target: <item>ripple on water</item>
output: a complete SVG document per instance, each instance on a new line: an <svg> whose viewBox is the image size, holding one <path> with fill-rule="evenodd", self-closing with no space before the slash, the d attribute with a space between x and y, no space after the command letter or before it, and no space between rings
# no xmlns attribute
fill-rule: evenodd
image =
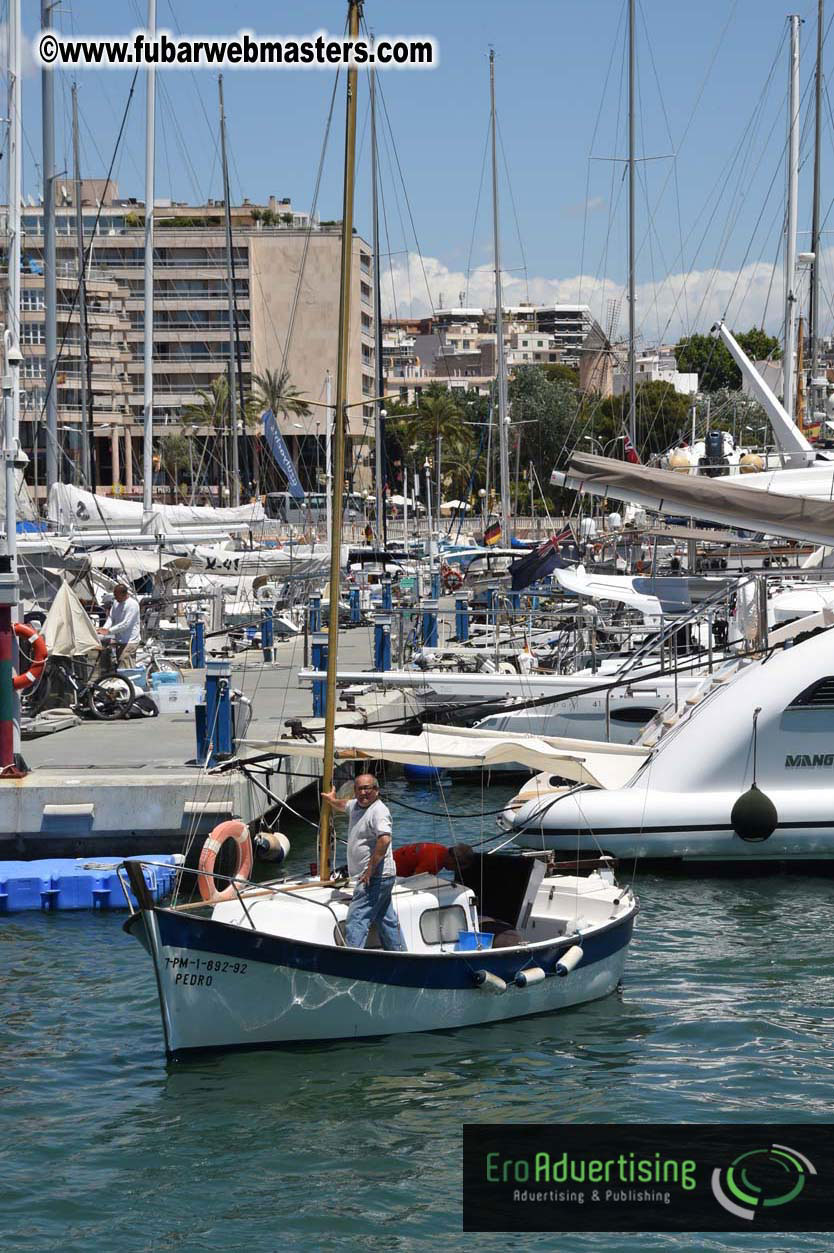
<svg viewBox="0 0 834 1253"><path fill-rule="evenodd" d="M560 1015L438 1034L211 1058L165 1067L153 976L144 951L124 935L117 915L19 915L3 921L0 938L5 975L0 1024L4 1061L0 1078L3 1245L51 1250L260 1250L312 1248L410 1250L437 1247L506 1250L506 1236L461 1236L459 1184L463 1121L778 1121L830 1118L834 1055L834 940L829 929L830 880L799 876L704 880L640 875L637 884L642 906L623 989L605 1000ZM693 1236L600 1236L560 1238L569 1249L693 1249ZM445 838L440 822L395 810L399 838ZM698 1236L698 1249L776 1249L767 1237ZM443 798L460 812L480 805L479 790L454 787ZM817 1249L820 1238L793 1236L791 1249ZM553 1249L554 1236L529 1236L524 1246ZM468 820L458 834L477 835L481 823ZM309 861L308 839L301 840L295 858ZM427 792L424 808L441 808ZM492 790L487 808L503 796Z"/></svg>

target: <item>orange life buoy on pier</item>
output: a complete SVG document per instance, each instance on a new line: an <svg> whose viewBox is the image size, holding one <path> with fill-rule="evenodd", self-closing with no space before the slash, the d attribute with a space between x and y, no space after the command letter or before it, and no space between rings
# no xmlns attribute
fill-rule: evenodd
<svg viewBox="0 0 834 1253"><path fill-rule="evenodd" d="M20 639L25 639L32 642L33 657L29 670L13 677L13 687L15 691L23 691L33 686L41 677L48 655L48 648L42 635L30 624L17 622L14 625L14 633Z"/></svg>
<svg viewBox="0 0 834 1253"><path fill-rule="evenodd" d="M253 867L253 850L248 826L240 820L227 820L214 827L204 844L200 856L198 867L199 871L204 872L199 875L199 892L204 901L215 903L234 898L236 894L234 883L229 883L228 887L218 893L215 889L213 874L216 860L220 850L227 840L232 839L236 846L236 865L232 873L232 879L241 878L248 879Z"/></svg>

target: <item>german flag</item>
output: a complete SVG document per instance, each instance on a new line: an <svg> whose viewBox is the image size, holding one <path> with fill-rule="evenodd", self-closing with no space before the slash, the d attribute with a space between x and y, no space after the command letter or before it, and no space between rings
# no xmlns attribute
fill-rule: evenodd
<svg viewBox="0 0 834 1253"><path fill-rule="evenodd" d="M496 520L485 529L483 537L483 542L485 546L494 546L500 542L502 531L501 523Z"/></svg>

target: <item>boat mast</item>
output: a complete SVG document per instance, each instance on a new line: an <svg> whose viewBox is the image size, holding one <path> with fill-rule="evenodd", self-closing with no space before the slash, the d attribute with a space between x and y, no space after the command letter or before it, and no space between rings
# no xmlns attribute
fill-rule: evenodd
<svg viewBox="0 0 834 1253"><path fill-rule="evenodd" d="M240 506L240 484L237 405L235 384L236 342L235 328L236 324L233 261L233 242L228 171L226 148L226 131L223 88L223 76L218 75L221 154L225 218L229 336L229 406L231 469L231 505Z"/></svg>
<svg viewBox="0 0 834 1253"><path fill-rule="evenodd" d="M808 328L811 355L810 366L810 400L811 422L816 423L816 413L824 407L825 390L819 386L819 303L820 281L820 187L821 161L822 89L822 75L824 0L818 0L817 49L815 85L815 123L811 249L814 258L811 270L811 292L809 324Z"/></svg>
<svg viewBox="0 0 834 1253"><path fill-rule="evenodd" d="M384 508L385 500L384 494L386 462L385 457L385 423L386 413L383 407L384 383L384 373L382 351L382 338L378 198L378 157L376 123L376 70L370 70L370 108L372 199L373 258L374 274L374 346L376 383L375 416L375 482L377 537L382 540L383 547L387 547L387 521Z"/></svg>
<svg viewBox="0 0 834 1253"><path fill-rule="evenodd" d="M325 441L325 490L326 512L326 542L329 548L332 542L332 450L333 416L332 401L332 378L329 368L325 376L325 412L326 418Z"/></svg>
<svg viewBox="0 0 834 1253"><path fill-rule="evenodd" d="M491 148L492 155L493 234L494 250L496 314L495 315L497 364L500 485L502 522L502 542L509 548L511 534L509 492L508 415L506 364L504 351L499 219L498 178L496 136L494 52L491 48L490 55Z"/></svg>
<svg viewBox="0 0 834 1253"><path fill-rule="evenodd" d="M333 472L329 591L328 656L325 709L325 729L322 791L329 792L333 785L336 698L336 680L339 625L340 553L343 518L343 495L345 471L345 428L350 325L353 246L353 217L357 98L357 68L351 63L347 75L344 178L336 396L336 411L332 447ZM320 880L329 880L331 855L330 832L330 804L324 800L321 807L318 844L318 863ZM349 0L348 23L350 40L358 39L362 0Z"/></svg>
<svg viewBox="0 0 834 1253"><path fill-rule="evenodd" d="M8 279L5 327L11 331L14 345L19 346L20 338L21 212L22 151L21 146L21 0L9 0L9 26L7 46L8 122L7 200L8 204ZM20 407L20 363L14 360L8 366L12 381L12 415L15 439L19 439Z"/></svg>
<svg viewBox="0 0 834 1253"><path fill-rule="evenodd" d="M632 447L637 449L636 419L636 372L635 349L636 327L636 259L635 226L636 150L635 93L636 71L635 20L635 0L629 0L629 141L628 172L629 176L628 265L629 342L628 357L629 406L628 433Z"/></svg>
<svg viewBox="0 0 834 1253"><path fill-rule="evenodd" d="M785 320L783 388L783 405L792 418L794 414L794 389L795 371L794 358L796 343L795 310L796 306L795 288L797 231L798 170L799 156L799 33L800 19L798 15L790 15L789 20L790 24L788 146L786 236L785 249Z"/></svg>
<svg viewBox="0 0 834 1253"><path fill-rule="evenodd" d="M80 480L88 490L92 486L90 441L92 425L92 394L88 345L85 255L84 240L78 121L77 85L72 83L72 123L75 201L76 205L76 218L78 281L81 416L80 423ZM90 413L88 422L88 406Z"/></svg>
<svg viewBox="0 0 834 1253"><path fill-rule="evenodd" d="M155 65L149 62L146 73L145 231L144 250L144 378L143 397L144 419L143 474L143 521L148 522L152 509L153 461L153 350L154 296L154 239L155 107ZM149 40L156 35L156 0L148 0L147 32Z"/></svg>
<svg viewBox="0 0 834 1253"><path fill-rule="evenodd" d="M57 307L54 182L55 178L54 111L54 80L52 67L44 65L41 72L43 189L45 337L46 393L45 413L46 419L46 466L47 492L59 480L59 452L57 408ZM51 12L55 5L55 0L41 0L41 25L43 29L51 28Z"/></svg>

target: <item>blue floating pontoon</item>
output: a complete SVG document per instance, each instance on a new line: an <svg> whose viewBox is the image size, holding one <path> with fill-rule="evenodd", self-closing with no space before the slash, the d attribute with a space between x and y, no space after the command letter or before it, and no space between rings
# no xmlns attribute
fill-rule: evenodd
<svg viewBox="0 0 834 1253"><path fill-rule="evenodd" d="M127 905L117 870L123 858L80 858L0 862L0 914L33 910L126 909ZM128 860L142 860L145 881L154 900L159 901L171 892L175 875L182 862L181 855L154 855L151 859L133 858Z"/></svg>

